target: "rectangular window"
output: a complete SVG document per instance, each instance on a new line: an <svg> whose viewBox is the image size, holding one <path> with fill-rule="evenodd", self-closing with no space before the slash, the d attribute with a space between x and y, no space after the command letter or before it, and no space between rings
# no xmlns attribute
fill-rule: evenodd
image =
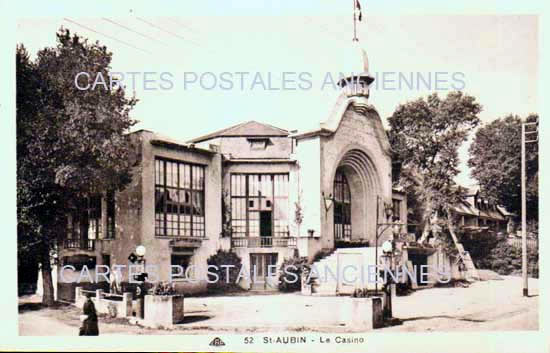
<svg viewBox="0 0 550 353"><path fill-rule="evenodd" d="M185 237L205 237L204 187L204 167L188 163L156 158L155 163L155 235L160 236Z"/></svg>
<svg viewBox="0 0 550 353"><path fill-rule="evenodd" d="M171 254L171 271L173 278L185 278L185 273L190 264L191 260L191 255L175 254ZM193 274L188 273L190 277ZM191 270L187 272L191 272L192 268ZM180 266L182 267L175 267Z"/></svg>
<svg viewBox="0 0 550 353"><path fill-rule="evenodd" d="M231 174L231 201L233 237L289 237L289 227L288 174Z"/></svg>
<svg viewBox="0 0 550 353"><path fill-rule="evenodd" d="M107 195L107 201L106 199L107 207L107 227L106 238L109 239L114 239L115 237L115 229L116 231L115 223L115 193L113 192L108 192Z"/></svg>
<svg viewBox="0 0 550 353"><path fill-rule="evenodd" d="M333 200L334 214L334 235L336 240L347 240L351 239L352 226L351 221L351 195L347 178L341 170L337 170L333 186L334 196Z"/></svg>
<svg viewBox="0 0 550 353"><path fill-rule="evenodd" d="M78 224L75 220L75 218L72 213L68 213L66 217L67 230L66 231L67 234L66 239L77 239L79 238L78 229Z"/></svg>
<svg viewBox="0 0 550 353"><path fill-rule="evenodd" d="M393 220L397 222L399 222L402 220L401 217L401 200L395 199L393 199L392 202Z"/></svg>
<svg viewBox="0 0 550 353"><path fill-rule="evenodd" d="M270 140L266 138L259 138L261 139L255 138L249 138L248 141L249 141L251 150L265 150L268 145L270 144Z"/></svg>
<svg viewBox="0 0 550 353"><path fill-rule="evenodd" d="M97 196L88 198L88 239L98 239L102 238L101 215L101 196Z"/></svg>

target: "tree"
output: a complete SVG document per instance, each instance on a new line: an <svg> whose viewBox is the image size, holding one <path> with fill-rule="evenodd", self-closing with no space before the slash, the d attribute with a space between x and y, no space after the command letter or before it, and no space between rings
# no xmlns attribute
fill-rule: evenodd
<svg viewBox="0 0 550 353"><path fill-rule="evenodd" d="M479 124L479 114L482 108L473 97L458 91L449 93L444 100L435 93L425 99L421 98L398 106L392 116L388 119L390 127L389 138L394 154L393 159L402 162L400 181L413 205L417 206L411 221L420 224L422 231L421 241L424 241L430 232L439 233L435 219L445 219L446 227L453 227L449 208L462 198L462 189L456 186L454 179L459 173L458 149L467 138L469 133ZM455 243L457 242L451 228L451 234Z"/></svg>
<svg viewBox="0 0 550 353"><path fill-rule="evenodd" d="M471 169L471 175L479 184L483 197L505 207L508 211L521 216L521 125L523 121L532 122L538 119L537 114L531 114L524 121L518 115L509 115L498 119L478 129L469 150L470 157L467 164ZM527 216L529 221L538 220L538 143L531 143L526 145L526 168Z"/></svg>
<svg viewBox="0 0 550 353"><path fill-rule="evenodd" d="M110 191L120 190L129 182L134 161L131 157L132 147L125 133L137 122L129 117L129 113L138 100L134 98L127 99L121 87L111 90L106 86L98 86L93 90L78 90L74 82L76 73L87 72L93 79L100 74L108 80L112 53L97 42L92 43L62 28L57 33L57 47L41 49L33 62L23 45L18 45L16 52L17 106L17 188L18 256L35 256L40 264L44 283L43 304L53 305L53 286L51 278L51 255L56 249L58 239L66 231L66 213L72 209L79 209L84 215L87 211L81 208L83 199ZM81 226L81 232L87 232L87 226L84 222Z"/></svg>

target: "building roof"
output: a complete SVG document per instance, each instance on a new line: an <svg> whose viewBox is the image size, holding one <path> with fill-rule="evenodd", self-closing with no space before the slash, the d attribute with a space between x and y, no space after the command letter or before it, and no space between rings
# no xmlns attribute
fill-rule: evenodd
<svg viewBox="0 0 550 353"><path fill-rule="evenodd" d="M266 124L255 121L248 121L243 123L239 124L205 135L195 138L189 141L191 143L197 143L220 137L285 137L289 136L289 131Z"/></svg>
<svg viewBox="0 0 550 353"><path fill-rule="evenodd" d="M181 150L191 150L196 152L200 152L204 153L213 154L218 153L212 149L208 149L197 147L191 143L186 143L176 139L156 133L150 130L144 129L133 131L128 134L139 134L146 133L150 135L150 143L153 145L172 149Z"/></svg>

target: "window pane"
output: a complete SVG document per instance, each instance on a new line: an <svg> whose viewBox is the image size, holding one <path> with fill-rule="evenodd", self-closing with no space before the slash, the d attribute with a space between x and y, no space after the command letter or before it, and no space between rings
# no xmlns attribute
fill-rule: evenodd
<svg viewBox="0 0 550 353"><path fill-rule="evenodd" d="M334 196L334 234L336 239L345 239L351 237L351 196L348 183L344 174L340 169L336 173L334 181L334 188L333 192Z"/></svg>
<svg viewBox="0 0 550 353"><path fill-rule="evenodd" d="M188 163L173 161L166 161L157 159L155 163L156 170L155 175L157 186L155 190L155 229L157 235L178 236L204 236L204 187L203 183L204 175L204 167L200 166L192 166ZM163 169L165 170L166 183L164 183Z"/></svg>
<svg viewBox="0 0 550 353"><path fill-rule="evenodd" d="M288 174L231 174L231 194L232 226L234 236L259 236L260 230L260 212L267 211L273 211L273 219L271 233L275 236L288 236L288 219L289 215L288 196ZM246 222L248 218L248 230Z"/></svg>
<svg viewBox="0 0 550 353"><path fill-rule="evenodd" d="M115 217L115 194L114 192L110 192L108 193L107 194L107 228L108 226L107 233L107 238L113 239L115 236L115 224L116 226Z"/></svg>
<svg viewBox="0 0 550 353"><path fill-rule="evenodd" d="M193 195L193 214L196 215L202 216L204 215L203 204L203 196L202 192L194 191L192 195Z"/></svg>

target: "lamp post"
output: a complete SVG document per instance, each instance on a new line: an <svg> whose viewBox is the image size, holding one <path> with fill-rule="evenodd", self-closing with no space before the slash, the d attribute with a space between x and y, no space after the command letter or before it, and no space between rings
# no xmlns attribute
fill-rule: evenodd
<svg viewBox="0 0 550 353"><path fill-rule="evenodd" d="M141 273L135 277L139 282L144 282L147 277L147 273L145 271L145 261L144 257L146 253L146 248L142 245L138 245L135 250L135 254L132 252L128 258L132 263L137 262L143 266ZM144 303L145 289L142 289L139 283L136 287L136 295L138 298L138 310L140 318L144 318Z"/></svg>
<svg viewBox="0 0 550 353"><path fill-rule="evenodd" d="M379 213L380 198L378 195L377 200L377 224L376 233L375 256L377 275L379 275L378 266L378 247L379 237L390 228L392 231L391 238L383 243L382 246L383 257L385 258L388 265L385 270L393 271L394 263L393 259L395 256L394 252L396 248L395 244L395 240L400 235L402 228L406 226L406 223L396 222L393 221L393 209L391 204L384 204L384 213L386 220L385 222L379 222ZM383 311L385 318L392 318L392 297L395 291L395 284L393 283L389 284L385 283L383 291L386 295L385 307ZM375 295L378 295L378 276L375 282Z"/></svg>

